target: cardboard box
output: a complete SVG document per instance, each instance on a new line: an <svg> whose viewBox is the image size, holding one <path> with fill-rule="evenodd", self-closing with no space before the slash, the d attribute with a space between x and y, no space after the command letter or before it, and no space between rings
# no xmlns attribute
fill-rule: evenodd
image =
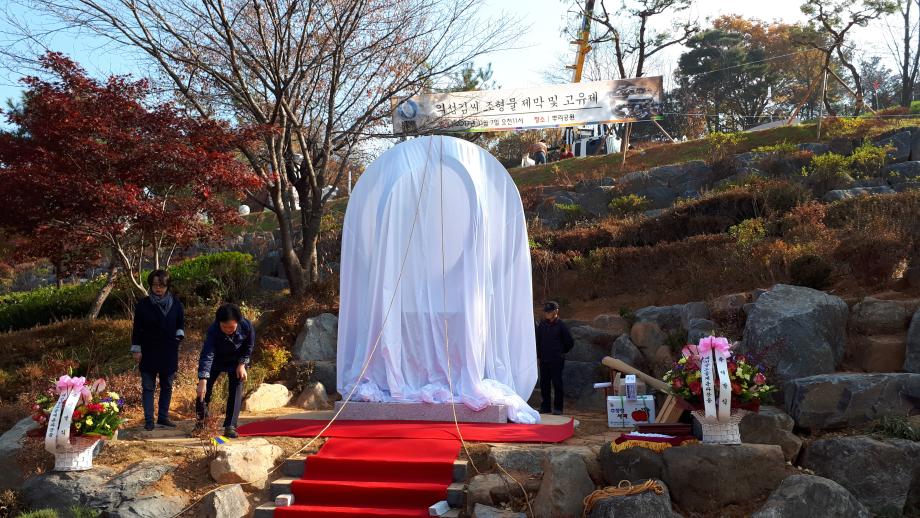
<svg viewBox="0 0 920 518"><path fill-rule="evenodd" d="M608 427L613 428L631 428L635 426L639 423L655 423L655 403L654 396L650 395L640 395L634 400L627 399L625 396L608 396L607 401Z"/></svg>

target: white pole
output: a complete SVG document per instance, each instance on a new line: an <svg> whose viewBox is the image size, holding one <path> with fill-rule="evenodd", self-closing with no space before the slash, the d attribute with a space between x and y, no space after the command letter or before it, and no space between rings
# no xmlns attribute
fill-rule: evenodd
<svg viewBox="0 0 920 518"><path fill-rule="evenodd" d="M348 173L348 193L349 197L351 195L352 185L352 172L349 168Z"/></svg>

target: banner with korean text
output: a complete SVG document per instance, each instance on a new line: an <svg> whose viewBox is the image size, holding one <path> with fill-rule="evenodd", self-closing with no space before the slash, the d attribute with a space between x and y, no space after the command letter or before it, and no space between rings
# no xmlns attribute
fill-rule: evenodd
<svg viewBox="0 0 920 518"><path fill-rule="evenodd" d="M395 134L411 134L435 132L488 132L609 123L632 122L661 118L662 94L662 76L648 77L542 86L529 88L422 94L394 101L393 130Z"/></svg>

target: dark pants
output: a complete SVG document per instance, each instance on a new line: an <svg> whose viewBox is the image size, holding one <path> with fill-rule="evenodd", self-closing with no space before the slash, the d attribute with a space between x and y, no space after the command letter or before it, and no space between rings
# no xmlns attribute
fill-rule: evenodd
<svg viewBox="0 0 920 518"><path fill-rule="evenodd" d="M154 393L156 389L157 379L159 376L160 386L160 391L157 414L157 420L163 420L167 419L172 395L172 386L176 373L150 372L141 371L142 391L142 398L145 418L145 422L149 424L154 422Z"/></svg>
<svg viewBox="0 0 920 518"><path fill-rule="evenodd" d="M534 161L537 165L546 163L546 154L542 152L535 152L532 157Z"/></svg>
<svg viewBox="0 0 920 518"><path fill-rule="evenodd" d="M540 386L542 399L541 412L549 412L551 408L556 411L562 412L563 408L563 383L562 376L564 365L564 359L557 360L539 360L539 368ZM553 391L555 394L555 401L553 401Z"/></svg>
<svg viewBox="0 0 920 518"><path fill-rule="evenodd" d="M196 411L199 421L203 421L208 415L208 407L212 397L213 386L221 373L227 373L228 377L228 391L224 424L225 428L231 426L236 427L242 402L243 388L242 384L236 373L237 365L235 363L231 366L217 366L213 367L206 383L206 393L203 401L196 399Z"/></svg>

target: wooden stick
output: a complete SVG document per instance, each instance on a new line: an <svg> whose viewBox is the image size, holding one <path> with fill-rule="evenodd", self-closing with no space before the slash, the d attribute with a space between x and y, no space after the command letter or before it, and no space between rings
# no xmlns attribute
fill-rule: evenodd
<svg viewBox="0 0 920 518"><path fill-rule="evenodd" d="M601 363L606 366L617 371L629 374L633 374L644 381L646 385L660 391L670 394L670 386L661 380L645 373L620 360L610 357L604 357Z"/></svg>
<svg viewBox="0 0 920 518"><path fill-rule="evenodd" d="M817 86L822 75L819 73L812 82L802 100L796 107L786 122L786 126L790 125L806 102ZM823 99L820 101L823 102Z"/></svg>
<svg viewBox="0 0 920 518"><path fill-rule="evenodd" d="M652 117L652 122L657 126L662 133L674 143L678 142L658 123L658 121L653 118Z"/></svg>

